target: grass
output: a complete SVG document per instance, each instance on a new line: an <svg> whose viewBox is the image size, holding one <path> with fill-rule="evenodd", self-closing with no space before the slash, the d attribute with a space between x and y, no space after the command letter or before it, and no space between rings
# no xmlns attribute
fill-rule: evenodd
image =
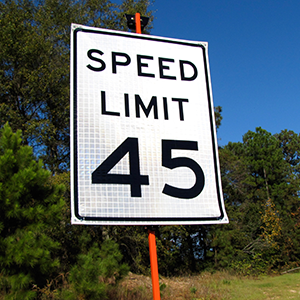
<svg viewBox="0 0 300 300"><path fill-rule="evenodd" d="M300 299L300 273L293 274L287 274L279 276L271 277L266 276L256 279L251 279L233 280L230 293L230 299L235 300L235 299L244 300L253 300L276 299L284 300L287 299Z"/></svg>
<svg viewBox="0 0 300 300"><path fill-rule="evenodd" d="M195 276L178 277L170 278L160 277L161 295L161 300L243 300L261 300L278 299L282 300L291 299L300 299L300 273L288 274L277 276L265 276L257 278L240 277L231 275L225 272L218 272L213 274L205 272ZM138 300L152 300L152 295L151 278L140 275L129 274L122 283L120 288L118 297L114 298L117 300L127 299Z"/></svg>

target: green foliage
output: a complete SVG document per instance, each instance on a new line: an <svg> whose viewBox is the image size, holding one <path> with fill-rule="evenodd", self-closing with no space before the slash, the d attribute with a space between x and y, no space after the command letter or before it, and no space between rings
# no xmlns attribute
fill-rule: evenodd
<svg viewBox="0 0 300 300"><path fill-rule="evenodd" d="M122 256L116 243L108 239L102 242L102 232L99 227L69 226L69 203L63 202L63 194L68 198L69 192L59 183L63 183L68 187L69 178L68 174L57 175L53 177L50 172L46 170L41 162L35 160L31 147L22 145L21 131L14 133L6 123L0 132L0 191L1 213L0 264L1 271L0 280L1 294L7 299L47 299L50 294L53 299L98 299L105 296L110 286L115 285L123 275L127 273L128 267L122 263ZM62 274L69 273L69 280L63 278Z"/></svg>
<svg viewBox="0 0 300 300"><path fill-rule="evenodd" d="M299 151L300 139L298 135L290 131L283 131L279 134L274 135L258 127L255 132L249 131L243 137L243 143L230 143L219 151L221 166L221 171L225 205L230 221L228 225L212 228L209 233L212 249L208 254L214 267L231 268L241 273L256 274L267 272L273 268L282 268L286 265L293 265L293 262L299 261L300 256L298 240L296 236L300 229L296 225L298 221L299 199L300 186L299 181Z"/></svg>
<svg viewBox="0 0 300 300"><path fill-rule="evenodd" d="M6 123L0 132L0 183L1 223L0 254L0 264L2 276L1 288L7 299L34 299L35 293L30 290L34 285L44 285L46 277L57 269L60 261L52 255L60 245L49 236L49 227L60 221L60 214L63 204L62 198L63 186L50 184L50 172L43 167L41 161L37 162L34 158L31 147L21 145L21 132L13 133L10 127Z"/></svg>
<svg viewBox="0 0 300 300"><path fill-rule="evenodd" d="M230 264L230 268L235 271L236 274L244 276L257 275L255 276L266 274L268 270L268 262L264 259L263 259L261 254L256 254L251 257L244 258L243 260L235 260Z"/></svg>
<svg viewBox="0 0 300 300"><path fill-rule="evenodd" d="M207 249L206 240L209 228L204 226L163 226L159 228L157 236L157 245L159 270L163 275L171 276L175 274L181 274L197 272L204 269L204 259L206 256Z"/></svg>
<svg viewBox="0 0 300 300"><path fill-rule="evenodd" d="M124 275L128 272L128 266L121 264L122 256L118 249L118 245L109 239L102 244L101 250L97 244L93 245L86 254L79 254L77 263L70 271L70 289L63 291L64 299L102 299L107 297L107 292L108 284L114 284Z"/></svg>
<svg viewBox="0 0 300 300"><path fill-rule="evenodd" d="M217 129L221 126L221 122L223 118L221 114L222 110L222 107L220 106L218 106L214 108L215 117L216 129Z"/></svg>
<svg viewBox="0 0 300 300"><path fill-rule="evenodd" d="M69 166L69 73L70 27L71 23L75 23L118 30L127 30L124 14L138 11L143 15L150 16L150 23L147 30L151 30L152 12L147 10L151 2L144 0L125 0L120 4L115 4L108 0L70 1L46 0L34 1L8 0L0 2L0 127L8 121L15 132L18 128L22 130L25 143L29 144L34 148L34 152L42 158L49 169L54 173L65 171Z"/></svg>
<svg viewBox="0 0 300 300"><path fill-rule="evenodd" d="M139 274L143 273L144 274L149 273L150 262L149 259L148 242L148 238L147 231L141 226L103 226L102 233L104 238L110 238L117 242L123 255L125 261L130 267L131 271Z"/></svg>
<svg viewBox="0 0 300 300"><path fill-rule="evenodd" d="M208 228L204 226L160 226L155 229L158 260L158 265L160 274L168 276L173 276L177 274L183 274L198 271L204 269L205 265L204 257L208 247L205 243ZM146 229L141 226L102 226L102 234L103 238L110 238L117 242L123 255L124 261L129 265L132 272L140 274L150 274L150 265L148 243L148 234Z"/></svg>

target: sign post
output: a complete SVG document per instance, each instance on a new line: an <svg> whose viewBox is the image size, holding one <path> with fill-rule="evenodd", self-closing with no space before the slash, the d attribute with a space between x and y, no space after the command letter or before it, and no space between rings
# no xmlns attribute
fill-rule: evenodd
<svg viewBox="0 0 300 300"><path fill-rule="evenodd" d="M148 240L149 246L150 262L151 274L152 282L153 300L160 300L160 294L159 277L158 266L157 253L156 242L155 231L151 229L148 229Z"/></svg>
<svg viewBox="0 0 300 300"><path fill-rule="evenodd" d="M160 300L160 293L159 278L158 265L157 254L156 241L155 232L152 227L152 229L148 228L148 238L149 250L150 262L151 274L152 282L153 300ZM136 34L141 34L141 23L140 14L136 12L135 17Z"/></svg>

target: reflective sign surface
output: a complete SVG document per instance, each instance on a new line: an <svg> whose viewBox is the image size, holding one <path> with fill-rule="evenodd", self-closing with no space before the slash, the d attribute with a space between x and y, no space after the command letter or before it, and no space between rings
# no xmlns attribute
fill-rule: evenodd
<svg viewBox="0 0 300 300"><path fill-rule="evenodd" d="M71 35L71 154L72 224L187 224L228 223L224 206L220 178L216 138L207 51L207 43L178 40L87 27L73 24Z"/></svg>

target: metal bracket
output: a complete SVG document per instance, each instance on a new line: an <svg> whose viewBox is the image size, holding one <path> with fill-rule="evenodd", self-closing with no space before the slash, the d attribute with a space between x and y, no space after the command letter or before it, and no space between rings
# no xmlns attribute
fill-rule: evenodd
<svg viewBox="0 0 300 300"><path fill-rule="evenodd" d="M127 24L128 28L135 31L136 29L135 19L135 15L124 14L126 15L125 16L127 20ZM142 16L140 17L141 23L141 29L143 30L147 25L149 21L149 18L147 17Z"/></svg>

